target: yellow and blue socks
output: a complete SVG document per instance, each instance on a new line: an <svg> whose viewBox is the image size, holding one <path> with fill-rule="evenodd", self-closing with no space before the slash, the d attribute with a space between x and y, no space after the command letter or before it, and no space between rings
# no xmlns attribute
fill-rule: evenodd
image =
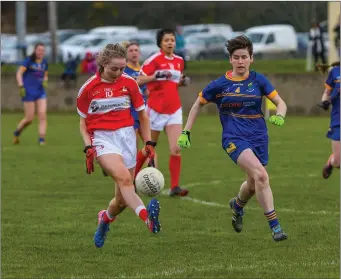
<svg viewBox="0 0 341 279"><path fill-rule="evenodd" d="M239 196L237 196L236 200L235 198L234 206L235 210L239 213L243 212L243 209L247 202L248 201L244 201L239 198Z"/></svg>
<svg viewBox="0 0 341 279"><path fill-rule="evenodd" d="M276 226L279 225L279 222L277 218L276 212L277 211L273 210L271 211L270 211L266 213L264 213L264 214L268 221L270 228L271 229L272 229Z"/></svg>
<svg viewBox="0 0 341 279"><path fill-rule="evenodd" d="M17 129L16 129L13 134L14 134L15 137L19 137L21 132L22 131L20 131Z"/></svg>

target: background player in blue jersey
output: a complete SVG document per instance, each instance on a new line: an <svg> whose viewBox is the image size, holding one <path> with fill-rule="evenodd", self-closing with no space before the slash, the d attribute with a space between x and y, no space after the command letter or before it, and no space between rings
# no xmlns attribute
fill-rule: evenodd
<svg viewBox="0 0 341 279"><path fill-rule="evenodd" d="M327 79L325 85L325 89L322 98L320 106L327 111L331 103L332 107L330 117L330 124L329 129L327 133L327 137L332 140L332 153L323 169L323 178L327 179L331 174L334 168L340 168L340 62L336 62L331 65L333 67L330 71ZM329 66L323 70L325 71L330 67Z"/></svg>
<svg viewBox="0 0 341 279"><path fill-rule="evenodd" d="M31 124L35 115L35 105L36 103L39 123L39 142L42 146L45 142L45 138L47 125L46 115L47 107L47 99L46 92L48 77L48 64L46 59L44 59L45 51L45 44L39 43L35 46L33 54L24 60L18 70L16 76L20 94L24 105L24 118L19 123L16 130L14 132L14 137L13 144L19 144L19 137L24 128Z"/></svg>
<svg viewBox="0 0 341 279"><path fill-rule="evenodd" d="M268 174L265 168L268 162L268 135L266 125L261 108L263 95L269 98L277 107L276 114L268 118L271 123L279 126L283 125L287 109L286 105L275 89L264 75L249 70L250 65L253 61L253 44L246 36L239 36L228 41L227 46L233 70L213 81L202 91L191 109L185 128L178 140L178 145L183 148L190 148L190 131L202 106L210 102L215 103L219 110L221 124L223 128L222 139L222 147L234 162L240 166L247 174L247 179L241 186L238 196L230 200L229 204L232 210L232 224L236 232L241 232L243 224L242 220L244 212L243 208L251 197L255 195L260 205L263 209L271 230L273 239L277 241L287 239L287 235L280 226L274 207L273 197L269 182Z"/></svg>
<svg viewBox="0 0 341 279"><path fill-rule="evenodd" d="M126 44L127 54L127 65L124 71L127 74L132 77L136 80L139 74L140 70L140 56L141 56L139 44L135 42L130 42ZM142 135L139 132L140 125L138 117L138 114L132 106L131 108L131 112L135 120L134 127L136 134ZM146 100L147 95L147 90L146 85L141 85L140 88L141 94L143 95L145 102ZM138 136L137 138L137 149L138 147ZM141 140L143 141L142 137Z"/></svg>

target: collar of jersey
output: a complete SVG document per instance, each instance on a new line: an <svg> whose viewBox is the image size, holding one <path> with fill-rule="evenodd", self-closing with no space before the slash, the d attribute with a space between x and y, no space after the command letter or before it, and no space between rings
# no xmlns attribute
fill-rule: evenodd
<svg viewBox="0 0 341 279"><path fill-rule="evenodd" d="M174 58L174 53L172 57L165 56L167 55L161 50L160 51L165 58L169 60L173 60Z"/></svg>
<svg viewBox="0 0 341 279"><path fill-rule="evenodd" d="M235 81L243 81L249 78L250 74L245 78L241 78L235 77L230 76L231 73L232 75L232 70L230 70L226 72L225 76L228 80Z"/></svg>
<svg viewBox="0 0 341 279"><path fill-rule="evenodd" d="M127 63L127 67L128 67L133 70L136 71L140 71L140 65L137 67L135 67L129 63Z"/></svg>

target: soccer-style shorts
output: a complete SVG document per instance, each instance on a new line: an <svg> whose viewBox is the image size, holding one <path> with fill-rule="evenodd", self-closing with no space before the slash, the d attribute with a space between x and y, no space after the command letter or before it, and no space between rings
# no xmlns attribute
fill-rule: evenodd
<svg viewBox="0 0 341 279"><path fill-rule="evenodd" d="M136 136L134 128L131 126L118 129L113 131L109 130L98 130L93 132L92 139L92 145L96 146L97 157L107 154L117 154L122 156L125 166L129 169L135 167L136 163L136 157L137 153L136 146Z"/></svg>
<svg viewBox="0 0 341 279"><path fill-rule="evenodd" d="M25 95L22 99L23 102L35 101L39 99L42 99L47 97L45 90L31 91L33 90L26 90L26 94Z"/></svg>
<svg viewBox="0 0 341 279"><path fill-rule="evenodd" d="M340 141L340 126L335 126L337 127L330 127L328 131L326 136L330 139L336 141Z"/></svg>
<svg viewBox="0 0 341 279"><path fill-rule="evenodd" d="M149 117L150 120L151 130L158 131L163 131L165 127L171 125L178 124L182 125L183 121L182 110L182 108L180 108L175 112L172 114L162 114L157 112L149 107L147 107L147 113Z"/></svg>
<svg viewBox="0 0 341 279"><path fill-rule="evenodd" d="M266 166L268 163L268 137L269 136L265 135L261 137L253 138L243 138L231 135L227 136L223 135L222 143L222 147L233 161L237 164L237 161L241 153L248 148L252 150L263 166Z"/></svg>

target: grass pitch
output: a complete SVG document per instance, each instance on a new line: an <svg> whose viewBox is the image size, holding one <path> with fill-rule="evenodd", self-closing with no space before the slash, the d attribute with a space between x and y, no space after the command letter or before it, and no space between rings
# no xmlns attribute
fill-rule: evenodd
<svg viewBox="0 0 341 279"><path fill-rule="evenodd" d="M270 157L268 169L278 216L282 226L289 235L289 240L278 243L274 242L262 211L254 198L247 204L244 222L244 231L238 234L233 231L228 200L236 194L245 176L221 149L221 129L217 116L200 116L192 134L192 147L183 152L182 186L190 188L189 198L170 198L164 195L159 197L162 208L160 218L163 230L159 235L151 235L131 210L126 210L111 227L106 243L102 249L95 248L92 238L97 226L97 212L107 206L113 191L113 184L110 179L103 176L97 164L92 176L85 174L83 146L78 127L79 118L76 114L49 114L47 145L41 148L37 143L37 127L36 122L22 134L20 146L11 145L12 133L16 124L21 118L22 114L4 114L2 118L2 278L264 278L339 278L340 232L340 177L337 169L327 181L321 178L322 167L331 152L330 142L325 136L329 120L325 118L305 118L287 117L284 127L268 125L270 137ZM157 148L160 168L169 183L168 162L168 148L166 139L163 135Z"/></svg>

